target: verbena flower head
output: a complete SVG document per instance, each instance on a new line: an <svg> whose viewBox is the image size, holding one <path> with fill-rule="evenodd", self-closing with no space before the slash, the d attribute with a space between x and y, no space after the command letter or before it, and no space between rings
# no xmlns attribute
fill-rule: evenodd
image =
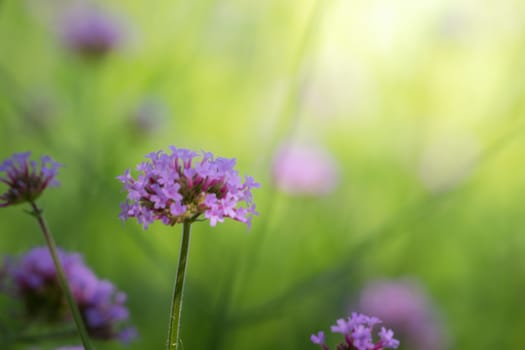
<svg viewBox="0 0 525 350"><path fill-rule="evenodd" d="M67 253L59 249L58 254L74 298L77 303L88 332L92 337L105 340L116 339L126 342L132 339L136 333L133 328L122 328L122 326L129 317L129 313L125 305L126 295L116 290L115 286L107 280L100 280L95 275L85 264L80 253ZM71 317L67 303L59 284L54 263L47 247L39 247L31 250L9 265L8 272L13 296L21 300L25 308L25 317L32 319L39 319L48 322L58 322L69 321Z"/></svg>
<svg viewBox="0 0 525 350"><path fill-rule="evenodd" d="M377 334L379 339L374 341L372 335L374 330L374 326L381 323L381 320L376 317L372 317L357 313L352 313L351 317L337 320L336 324L330 328L333 333L341 333L344 337L344 342L337 345L337 350L369 350L396 349L399 345L399 341L395 339L393 331L382 327ZM329 350L329 347L326 345L324 332L320 332L311 336L311 341L315 344L320 345L323 350Z"/></svg>
<svg viewBox="0 0 525 350"><path fill-rule="evenodd" d="M162 151L151 153L145 157L150 160L140 163L136 168L140 172L136 180L131 176L129 168L123 175L117 178L124 184L124 189L128 192L127 199L122 205L122 211L120 217L124 220L130 217L135 217L146 229L154 220L159 220L168 225L194 221L203 216L210 221L210 226L215 226L217 222L223 222L226 217L250 225L252 215L257 215L253 201L251 190L260 186L252 177L245 176L244 183L234 167L237 160L225 158L214 158L212 153L204 152L200 155L190 150L170 146L171 153L167 154Z"/></svg>
<svg viewBox="0 0 525 350"><path fill-rule="evenodd" d="M0 181L6 184L8 187L7 191L0 195L0 207L5 207L25 202L30 202L36 200L48 186L56 186L59 184L56 178L58 169L61 165L47 156L42 156L40 166L36 160L30 160L31 152L16 153L0 164L0 174L5 173L0 176Z"/></svg>
<svg viewBox="0 0 525 350"><path fill-rule="evenodd" d="M293 195L302 195L319 196L328 194L335 188L338 182L339 170L336 162L330 154L322 148L314 146L284 144L277 152L273 161L273 178L276 186L283 192Z"/></svg>
<svg viewBox="0 0 525 350"><path fill-rule="evenodd" d="M99 58L104 56L116 48L122 41L124 35L122 25L113 17L109 14L98 9L82 6L71 10L67 12L63 20L61 30L63 43L72 52L87 58Z"/></svg>
<svg viewBox="0 0 525 350"><path fill-rule="evenodd" d="M441 350L447 347L448 339L436 314L436 310L430 299L423 289L421 285L414 280L406 278L395 280L375 280L368 283L361 293L359 300L359 307L361 311L375 314L394 327L403 340L405 348L410 349Z"/></svg>

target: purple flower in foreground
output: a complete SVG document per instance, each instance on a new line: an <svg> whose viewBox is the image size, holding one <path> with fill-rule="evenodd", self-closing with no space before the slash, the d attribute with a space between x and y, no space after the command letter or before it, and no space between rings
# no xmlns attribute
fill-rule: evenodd
<svg viewBox="0 0 525 350"><path fill-rule="evenodd" d="M97 58L102 57L117 47L123 39L123 30L120 23L114 18L107 13L93 8L79 7L68 12L63 20L61 29L63 42L65 46L78 55L88 58Z"/></svg>
<svg viewBox="0 0 525 350"><path fill-rule="evenodd" d="M375 280L368 283L361 293L359 301L359 307L361 311L377 315L383 320L395 328L397 333L403 340L404 346L408 349L442 350L447 348L448 339L436 314L435 308L424 289L415 281L410 279L400 279L398 280Z"/></svg>
<svg viewBox="0 0 525 350"><path fill-rule="evenodd" d="M330 328L333 333L340 333L344 335L344 342L337 345L337 350L379 350L391 348L396 349L399 345L399 341L393 338L393 331L382 327L378 334L380 340L374 341L372 335L374 326L382 322L378 318L356 313L352 313L352 315L346 319L339 319L335 325ZM315 344L320 345L323 350L330 350L325 343L325 337L323 332L311 335L311 341Z"/></svg>
<svg viewBox="0 0 525 350"><path fill-rule="evenodd" d="M245 176L244 183L234 168L236 159L218 158L214 159L213 154L203 151L199 161L194 160L200 156L195 152L187 149L181 149L171 146L171 154L167 154L162 151L152 153L147 156L150 160L139 164L137 168L140 172L136 181L130 174L129 168L123 175L117 178L124 184L124 189L128 192L126 202L122 203L122 211L120 217L124 220L130 217L135 217L146 229L154 220L159 220L168 225L194 221L202 216L210 221L210 226L215 226L217 222L223 222L225 218L230 218L250 225L251 215L257 215L253 201L251 190L260 186L251 177Z"/></svg>
<svg viewBox="0 0 525 350"><path fill-rule="evenodd" d="M129 319L129 313L125 305L126 295L116 290L115 286L107 280L100 280L95 275L85 264L80 253L68 253L58 249L58 255L74 298L78 305L90 336L105 340L116 339L126 342L132 339L135 332L133 328L126 328L122 329L121 325ZM61 322L69 320L71 316L64 296L59 284L52 258L46 247L38 247L31 250L9 265L8 270L12 294L23 302L26 316L30 318L40 318L52 322Z"/></svg>
<svg viewBox="0 0 525 350"><path fill-rule="evenodd" d="M42 156L40 167L36 161L30 159L31 152L16 153L10 158L4 161L0 165L0 173L6 173L0 177L0 181L6 184L8 187L7 191L0 196L0 207L5 207L25 202L32 202L38 198L48 186L56 186L60 183L55 179L60 164L53 161L49 156Z"/></svg>

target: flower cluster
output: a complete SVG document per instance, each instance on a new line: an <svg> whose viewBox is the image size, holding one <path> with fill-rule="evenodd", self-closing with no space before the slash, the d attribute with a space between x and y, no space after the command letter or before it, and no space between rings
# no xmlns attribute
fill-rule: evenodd
<svg viewBox="0 0 525 350"><path fill-rule="evenodd" d="M123 38L123 32L120 23L110 15L98 9L79 7L68 12L65 17L62 24L62 39L65 46L78 55L88 58L97 58L105 56L119 45Z"/></svg>
<svg viewBox="0 0 525 350"><path fill-rule="evenodd" d="M441 350L447 348L448 338L438 317L435 306L419 283L412 279L405 278L394 280L374 280L368 283L363 290L359 299L359 307L361 311L376 315L393 327L403 340L405 348L410 349Z"/></svg>
<svg viewBox="0 0 525 350"><path fill-rule="evenodd" d="M155 152L148 155L149 161L143 162L137 166L137 170L141 172L136 180L130 175L129 168L124 175L117 177L124 185L124 189L128 192L126 201L122 205L122 211L120 217L124 220L130 217L135 217L146 228L155 220L159 220L168 225L194 221L202 215L210 221L210 226L215 226L217 222L223 222L225 218L230 218L250 225L251 215L257 215L253 201L251 190L260 186L252 178L246 175L243 182L234 167L237 160L224 158L214 158L213 153L203 152L200 161L196 161L197 153L187 149L181 149L171 146L171 154L167 154L162 151ZM245 202L245 207L239 204Z"/></svg>
<svg viewBox="0 0 525 350"><path fill-rule="evenodd" d="M330 328L333 333L340 333L344 335L345 341L337 346L337 350L348 350L352 349L359 350L380 350L388 348L396 349L399 345L399 341L392 337L394 334L392 330L382 327L378 333L379 339L375 344L372 338L373 327L382 322L378 318L356 313L352 313L352 315L346 319L339 319L335 325ZM329 350L329 347L326 345L324 332L321 331L311 336L311 341L315 344L320 345L323 350Z"/></svg>
<svg viewBox="0 0 525 350"><path fill-rule="evenodd" d="M134 328L121 328L122 324L128 319L129 313L125 305L126 295L116 290L115 286L107 280L100 280L95 275L85 264L80 254L76 253L67 253L59 249L58 255L74 297L87 328L88 332L92 337L105 340L116 339L126 342L132 339L135 335ZM43 319L49 322L61 322L69 320L71 316L63 293L60 287L51 255L46 247L38 247L29 251L15 262L11 261L7 269L10 282L10 293L21 300L25 308L26 317Z"/></svg>
<svg viewBox="0 0 525 350"><path fill-rule="evenodd" d="M57 174L57 170L61 165L47 156L42 156L40 168L35 160L30 160L31 152L16 153L10 158L4 161L0 165L0 173L5 173L5 175L0 177L0 181L5 183L8 187L7 191L0 196L0 207L5 207L25 202L31 202L38 198L48 186L57 186L59 183L55 178Z"/></svg>

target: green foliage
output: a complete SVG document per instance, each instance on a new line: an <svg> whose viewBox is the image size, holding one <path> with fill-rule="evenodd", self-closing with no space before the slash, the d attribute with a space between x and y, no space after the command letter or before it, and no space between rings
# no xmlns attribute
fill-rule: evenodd
<svg viewBox="0 0 525 350"><path fill-rule="evenodd" d="M48 154L66 166L60 172L61 187L48 189L39 201L59 246L82 252L93 270L128 293L131 314L141 336L129 349L156 349L165 346L171 292L182 228L154 224L147 232L134 222L121 223L117 218L124 195L115 177L141 160L146 153L174 145L237 158L238 168L263 184L254 194L260 214L247 234L244 225L230 221L211 229L205 222L194 224L182 325L183 349L313 349L308 336L346 315L366 281L378 277L414 276L426 286L446 325L454 349L518 349L525 341L525 262L525 207L524 138L525 87L521 78L525 29L523 4L517 0L461 7L453 1L435 2L426 9L409 0L396 7L386 1L174 1L101 3L120 13L130 28L124 47L96 62L86 62L63 49L56 34L61 2L16 1L0 0L0 159L28 149L38 156ZM289 139L324 144L340 163L340 181L335 192L319 198L286 196L273 186L270 161L278 145ZM37 227L18 206L0 210L1 254L17 254L43 242ZM148 99L156 100L165 114L158 117L159 128L140 130L135 119L137 108ZM121 349L118 343L99 343L97 349Z"/></svg>

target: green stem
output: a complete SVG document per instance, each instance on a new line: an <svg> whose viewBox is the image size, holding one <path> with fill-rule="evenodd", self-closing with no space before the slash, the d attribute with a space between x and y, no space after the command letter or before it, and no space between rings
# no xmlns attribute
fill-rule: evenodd
<svg viewBox="0 0 525 350"><path fill-rule="evenodd" d="M59 283L63 291L70 308L80 337L85 350L92 350L93 348L90 343L88 334L77 305L74 299L68 284L61 264L57 252L56 244L45 222L41 209L39 209L34 201L29 201L33 210L32 214L37 220L42 231L54 263L56 270Z"/></svg>
<svg viewBox="0 0 525 350"><path fill-rule="evenodd" d="M167 349L170 350L177 350L179 345L180 331L180 324L182 305L184 282L189 248L191 225L191 221L185 221L183 224L183 235L182 239L177 272L173 294L170 318Z"/></svg>

